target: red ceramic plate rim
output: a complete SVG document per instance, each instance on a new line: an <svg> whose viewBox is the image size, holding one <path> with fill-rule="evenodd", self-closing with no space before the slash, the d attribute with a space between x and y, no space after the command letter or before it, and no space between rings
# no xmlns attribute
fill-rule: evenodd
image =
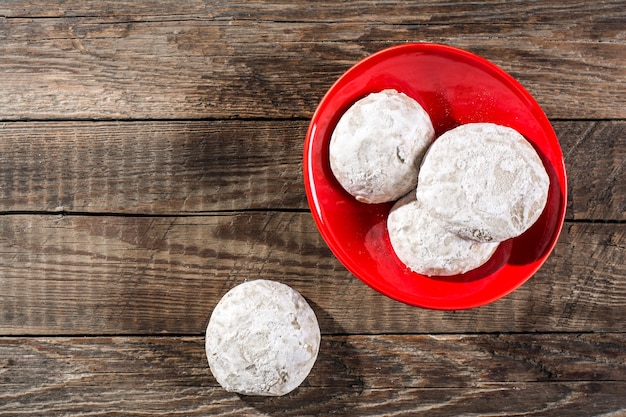
<svg viewBox="0 0 626 417"><path fill-rule="evenodd" d="M394 46L377 52L360 61L343 74L330 88L321 101L311 120L304 143L303 169L305 189L309 206L317 227L329 248L342 264L359 279L377 291L397 301L423 308L450 310L473 308L485 305L509 294L523 284L540 268L554 248L565 218L567 183L562 153L555 134L547 118L532 96L511 76L491 62L467 51L446 45L427 43L411 43ZM522 133L527 137L539 152L545 150L547 154L540 153L551 178L551 187L548 206L544 212L545 224L533 226L528 234L503 243L494 257L499 259L476 273L454 277L428 277L408 271L402 272L404 282L410 284L396 287L380 279L379 273L363 266L351 250L332 228L337 227L329 217L332 210L326 207L333 204L323 199L325 193L340 200L344 198L329 176L327 157L327 144L334 125L342 113L357 99L369 93L387 88L398 88L398 79L386 86L386 80L375 67L396 59L414 60L419 66L422 55L428 57L443 57L445 65L468 69L483 75L487 83L493 81L506 90L512 104L524 110L532 120L532 129L525 133L523 122L515 121L508 123L505 118L512 118L511 114L504 114L504 121L488 119L500 116L487 114L475 121L463 107L454 122L447 114L436 123L433 114L442 110L430 109L438 135L458 124L481 121L515 125L520 123ZM511 262L516 253L527 252L519 248L540 237L542 248L531 261ZM427 100L419 96L420 86L406 84L406 88L417 90L413 95L429 112ZM385 213L391 204L368 207L367 211ZM387 251L391 251L385 229L378 232ZM382 262L399 264L399 260L391 255ZM456 295L447 297L445 292L453 289ZM533 135L541 136L537 143L533 143ZM429 90L436 92L437 86L429 85ZM348 196L344 202L354 207ZM376 73L370 77L369 70Z"/></svg>

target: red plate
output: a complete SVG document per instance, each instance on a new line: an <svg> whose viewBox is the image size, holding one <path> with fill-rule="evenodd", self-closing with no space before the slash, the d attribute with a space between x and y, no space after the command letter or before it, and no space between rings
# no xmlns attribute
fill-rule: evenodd
<svg viewBox="0 0 626 417"><path fill-rule="evenodd" d="M392 47L373 54L355 65L338 79L321 101L311 121L304 145L304 180L309 205L319 231L332 252L348 270L372 288L396 300L419 307L450 310L472 308L492 302L510 293L531 277L545 261L554 247L563 224L566 206L566 176L562 152L557 138L546 116L533 98L515 79L487 60L468 52L444 45L417 43ZM331 134L339 118L354 102L370 93L388 88L393 88L410 96L419 102L431 116L437 136L458 125L473 122L491 122L515 128L532 143L542 159L551 181L546 208L537 222L521 236L501 243L493 257L483 266L467 273L449 277L430 277L411 272L396 256L390 244L386 227L386 218L392 203L373 205L360 203L344 191L335 179L329 167L328 147Z"/></svg>

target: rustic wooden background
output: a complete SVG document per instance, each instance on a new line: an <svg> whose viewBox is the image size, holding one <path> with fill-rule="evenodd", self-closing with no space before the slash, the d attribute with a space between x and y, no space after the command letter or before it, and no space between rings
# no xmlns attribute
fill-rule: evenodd
<svg viewBox="0 0 626 417"><path fill-rule="evenodd" d="M0 2L0 416L288 415L399 416L626 416L626 210L624 161L626 156L626 1L497 1L351 2L95 1L54 2L13 0ZM443 42L484 56L517 78L542 105L560 139L568 169L569 193L566 223L554 253L536 276L508 297L479 309L442 312L408 307L375 293L347 272L326 247L316 229L306 203L301 170L302 147L309 119L326 90L351 64L384 47L412 41ZM262 398L229 394L220 388L209 371L204 354L204 330L215 303L233 285L255 278L275 279L294 287L312 303L324 334L319 359L303 386L284 398Z"/></svg>

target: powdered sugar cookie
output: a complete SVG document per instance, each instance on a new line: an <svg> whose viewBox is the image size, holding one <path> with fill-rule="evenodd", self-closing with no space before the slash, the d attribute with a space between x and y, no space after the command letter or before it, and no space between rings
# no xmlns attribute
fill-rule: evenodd
<svg viewBox="0 0 626 417"><path fill-rule="evenodd" d="M417 199L431 214L445 223L447 229L461 236L485 242L492 241L502 241L519 235L525 231L538 219L547 201L549 178L539 156L527 140L514 129L490 123L474 123L459 126L441 135L429 149L420 169L417 190Z"/></svg>
<svg viewBox="0 0 626 417"><path fill-rule="evenodd" d="M332 133L329 148L330 166L334 175L343 188L361 202L372 203L380 203L396 200L415 187L417 180L418 167L427 148L434 139L435 132L429 116L417 101L394 90L385 90L378 93L373 93L358 101L343 114Z"/></svg>
<svg viewBox="0 0 626 417"><path fill-rule="evenodd" d="M497 242L483 243L461 237L448 231L417 201L414 193L410 193L395 204L390 212L387 221L387 225L390 241L397 256L412 271L426 275L446 276L464 273L480 266L489 260L499 245Z"/></svg>
<svg viewBox="0 0 626 417"><path fill-rule="evenodd" d="M243 283L232 289L219 301L212 314L206 332L206 352L210 368L218 383L227 391L250 395L278 396L286 394L300 385L307 376L316 360L320 342L320 331L315 314L306 301L300 294L288 286L274 281L256 280Z"/></svg>

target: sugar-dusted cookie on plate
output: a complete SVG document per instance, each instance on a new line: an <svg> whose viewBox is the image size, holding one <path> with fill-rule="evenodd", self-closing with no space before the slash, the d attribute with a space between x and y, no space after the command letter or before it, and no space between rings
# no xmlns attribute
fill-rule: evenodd
<svg viewBox="0 0 626 417"><path fill-rule="evenodd" d="M425 275L449 276L463 273L479 267L488 261L500 244L496 242L489 242L485 243L463 238L445 229L438 220L432 217L417 200L413 192L398 201L392 208L387 220L387 227L391 244L398 258L412 271Z"/></svg>
<svg viewBox="0 0 626 417"><path fill-rule="evenodd" d="M358 200L367 203L380 203L397 200L416 186L419 165L426 150L434 139L435 133L429 115L416 100L395 90L384 90L377 93L373 93L357 101L343 114L335 127L330 140L329 149L330 167L335 177L343 188Z"/></svg>
<svg viewBox="0 0 626 417"><path fill-rule="evenodd" d="M483 242L503 241L521 234L533 225L544 209L547 199L550 180L539 156L531 144L518 132L511 128L490 123L472 123L459 126L443 134L432 144L424 158L420 169L416 194L419 202L435 217L444 223L448 230L461 236Z"/></svg>

